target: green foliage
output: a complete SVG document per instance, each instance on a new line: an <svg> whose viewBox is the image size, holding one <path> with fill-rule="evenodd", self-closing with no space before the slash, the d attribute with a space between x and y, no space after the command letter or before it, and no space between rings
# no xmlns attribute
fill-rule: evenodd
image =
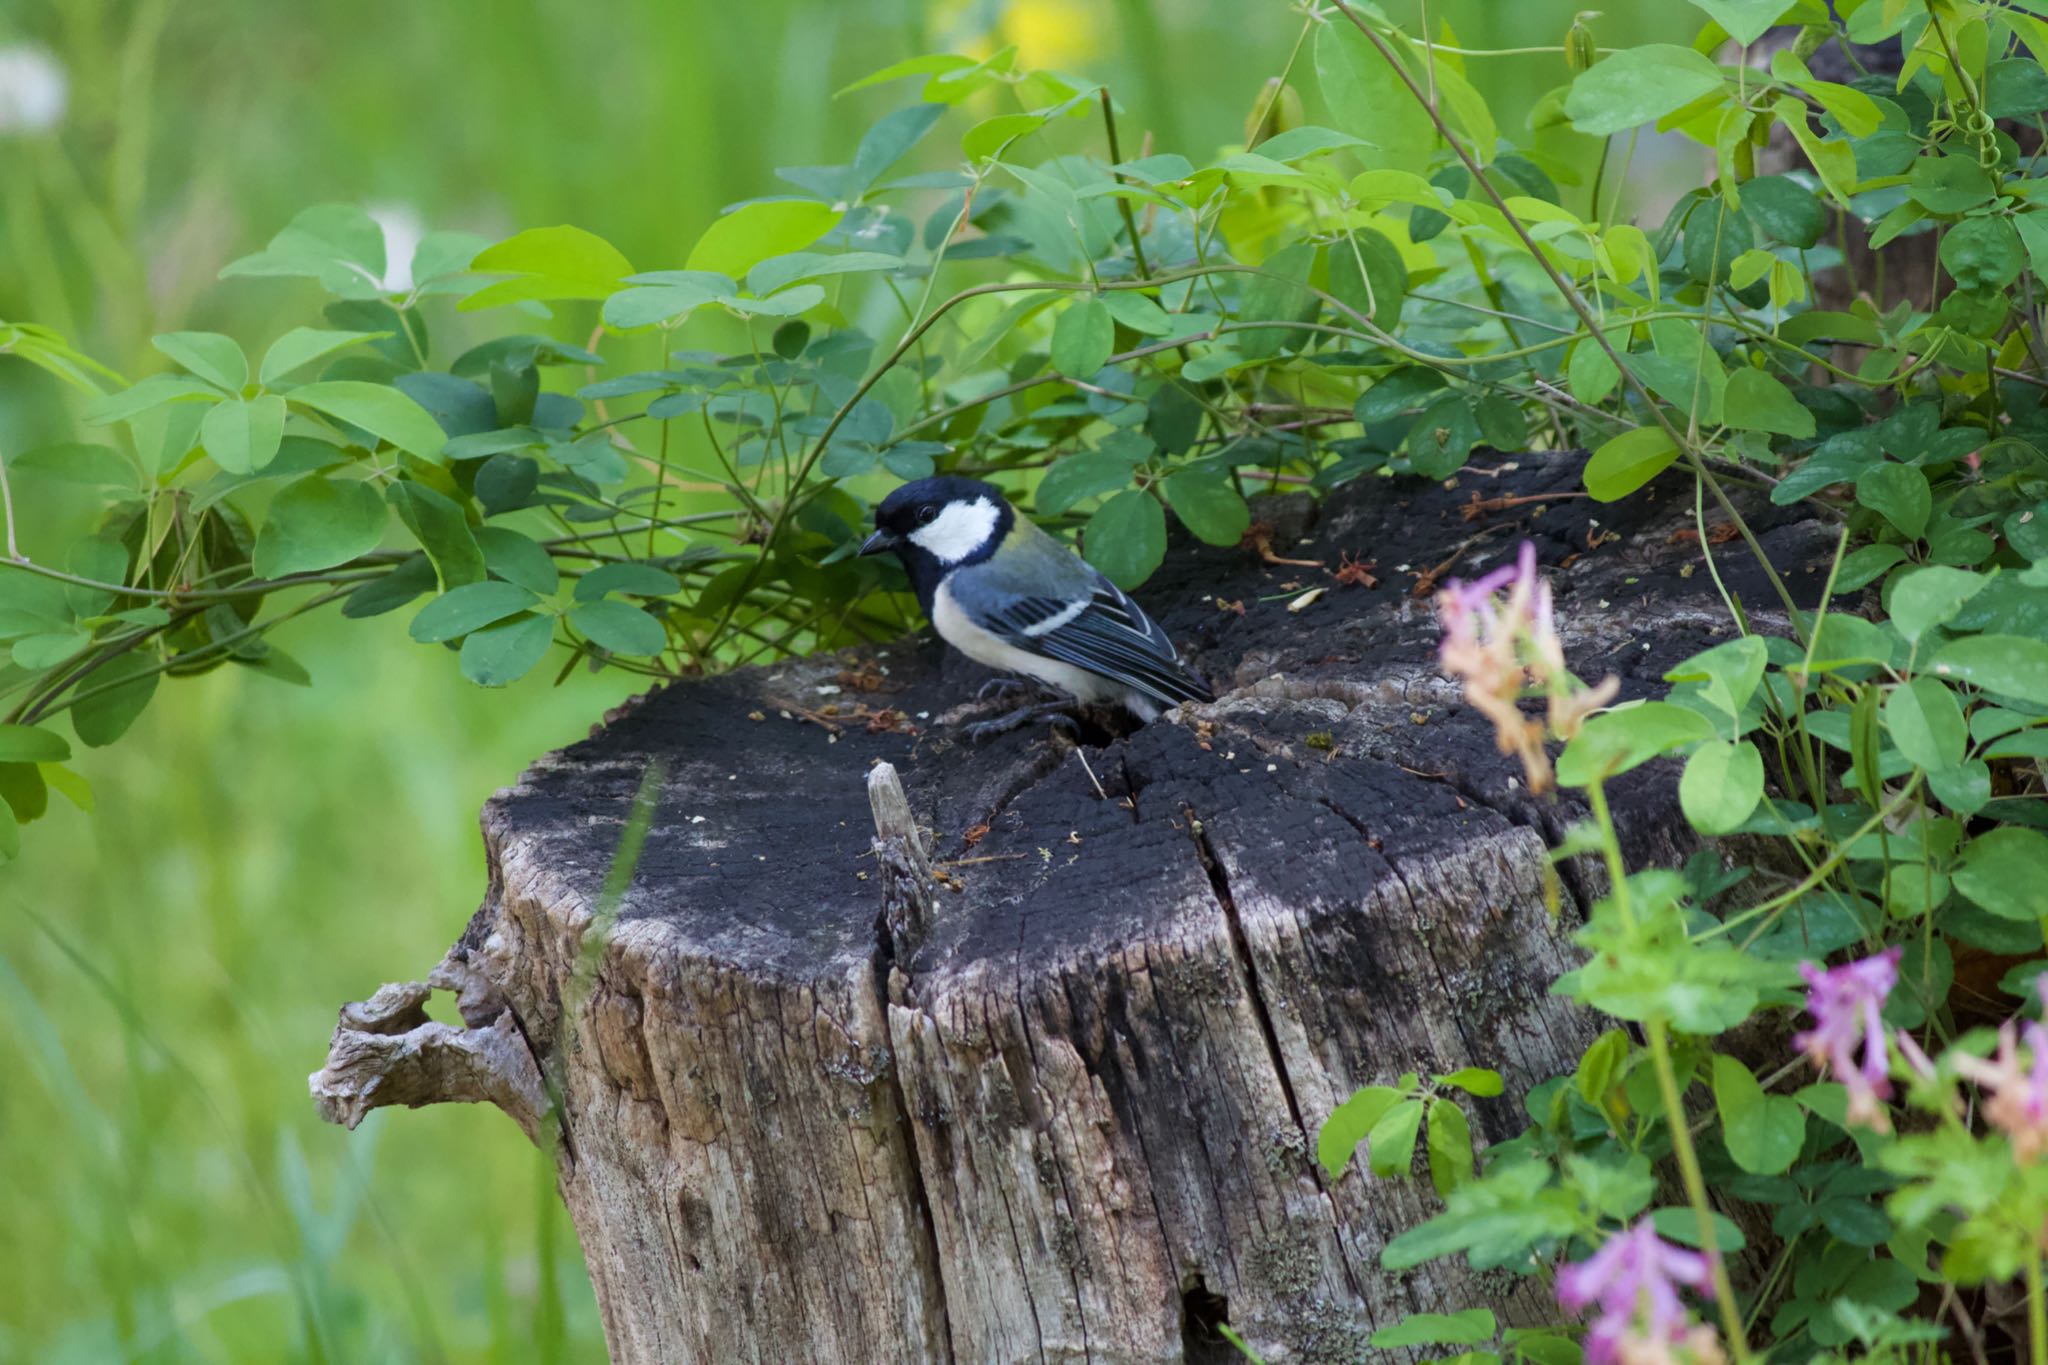
<svg viewBox="0 0 2048 1365"><path fill-rule="evenodd" d="M1598 855L1607 874L1573 939L1588 955L1555 989L1615 1021L1574 1069L1524 1096L1530 1129L1478 1159L1466 1107L1504 1089L1480 1068L1367 1086L1328 1117L1317 1150L1326 1179L1404 1179L1422 1158L1444 1210L1386 1247L1390 1269L1445 1255L1525 1274L1635 1222L1714 1252L1742 1244L1706 1191L1755 1206L1785 1243L1780 1276L1719 1311L1733 1353L1759 1320L1786 1356L1926 1341L1909 1311L1925 1278L1972 1284L2035 1270L2048 1195L2013 1144L1954 1120L1958 1079L1986 1083L1951 1003L1959 950L2032 951L2047 926L2048 391L2036 310L2048 249L2038 156L2001 124L2048 111L2048 27L2027 5L1704 1L1698 39L1597 51L1591 17L1569 30L1553 88L1524 127L1497 119L1474 50L1397 27L1366 3L1306 12L1290 65L1253 111L1242 146L1124 153L1108 91L999 52L903 60L848 89L916 83L841 165L795 167L652 264L575 225L533 227L498 242L430 233L398 288L378 225L348 204L309 207L221 277L303 308L277 336L167 331L133 384L40 324L0 325L0 345L77 392L77 428L8 461L9 561L0 572L0 856L12 857L54 788L80 799L72 748L117 740L172 679L233 667L292 684L310 672L268 637L274 626L332 604L351 623L410 608L405 631L481 687L513 686L549 658L666 678L895 635L912 619L896 570L853 555L876 499L897 481L941 471L996 478L1126 588L1159 568L1175 530L1219 547L1244 539L1261 489L1456 475L1481 448L1573 462L1597 502L1690 480L1705 550L1708 506L1760 557L1726 485L1742 481L1841 525L1841 549L1814 611L1761 559L1775 602L1725 601L1735 638L1672 669L1669 694L1559 724L1558 780L1584 791L1595 816L1559 856ZM1889 945L1904 953L1889 1018L1942 1057L1912 1088L1933 1129L1894 1137L1833 1081L1788 1091L1789 1066L1760 1075L1726 1037L1796 1002L1797 963ZM1665 761L1693 828L1774 851L1756 867L1626 868L1604 800L1610 780ZM1851 219L1876 251L1932 233L1942 277L1928 297L1815 307ZM1625 220L1603 188L1647 128L1693 140L1713 171L1651 229ZM1473 1358L1565 1359L1571 1343L1466 1314L1411 1318L1375 1345L1480 1347ZM16 553L13 515L85 490L96 520L52 557ZM1905 57L1897 78L1819 79L1807 61L1826 44L1895 40ZM1739 70L1720 57L1782 25L1793 41ZM1798 150L1792 171L1754 174L1772 142ZM1652 1208L1668 1156L1686 1204ZM1573 174L1572 142L1601 151L1591 184Z"/></svg>

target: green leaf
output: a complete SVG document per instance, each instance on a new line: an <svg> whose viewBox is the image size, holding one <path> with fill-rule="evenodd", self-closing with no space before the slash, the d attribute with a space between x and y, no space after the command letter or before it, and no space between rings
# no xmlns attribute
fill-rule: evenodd
<svg viewBox="0 0 2048 1365"><path fill-rule="evenodd" d="M1406 1175L1411 1167L1414 1148L1424 1113L1423 1101L1405 1098L1393 1106L1374 1124L1368 1135L1370 1169L1374 1174L1386 1177Z"/></svg>
<svg viewBox="0 0 2048 1365"><path fill-rule="evenodd" d="M1588 460L1582 477L1589 494L1596 501L1613 502L1639 489L1678 458L1679 450L1660 426L1637 427L1611 438L1600 446Z"/></svg>
<svg viewBox="0 0 2048 1365"><path fill-rule="evenodd" d="M1951 877L1955 889L1983 909L2001 918L2036 923L2048 917L2048 835L2026 828L2011 826L1994 829L1970 841Z"/></svg>
<svg viewBox="0 0 2048 1365"><path fill-rule="evenodd" d="M1439 1098L1429 1102L1426 1148L1432 1183L1439 1195L1446 1195L1456 1188L1471 1181L1476 1173L1469 1120L1453 1100Z"/></svg>
<svg viewBox="0 0 2048 1365"><path fill-rule="evenodd" d="M1623 773L1661 754L1713 737L1712 723L1697 711L1671 702L1648 702L1594 715L1565 749L1557 764L1557 781L1566 786L1582 786Z"/></svg>
<svg viewBox="0 0 2048 1365"><path fill-rule="evenodd" d="M251 564L256 574L267 579L328 568L374 550L383 537L387 519L385 505L370 483L310 475L288 484L271 502L265 524L258 535Z"/></svg>
<svg viewBox="0 0 2048 1365"><path fill-rule="evenodd" d="M1341 1177L1360 1142L1364 1141L1374 1126L1402 1097L1400 1090L1384 1086L1367 1086L1354 1093L1325 1120L1318 1133L1318 1160L1332 1182Z"/></svg>
<svg viewBox="0 0 2048 1365"><path fill-rule="evenodd" d="M1722 76L1713 62L1693 49L1669 44L1648 44L1618 50L1579 74L1573 81L1563 108L1577 131L1594 136L1611 135L1655 120L1722 88Z"/></svg>
<svg viewBox="0 0 2048 1365"><path fill-rule="evenodd" d="M234 261L220 271L221 278L250 277L303 277L316 279L330 292L348 299L378 298L386 265L383 230L359 207L352 204L322 204L304 209L259 253Z"/></svg>
<svg viewBox="0 0 2048 1365"><path fill-rule="evenodd" d="M1856 497L1860 504L1880 514L1908 539L1918 539L1925 530L1932 508L1932 494L1926 475L1913 466L1887 462L1867 468L1856 479Z"/></svg>
<svg viewBox="0 0 2048 1365"><path fill-rule="evenodd" d="M1305 288L1312 276L1318 248L1308 242L1295 242L1273 253L1260 264L1261 274L1252 277L1246 285L1238 317L1241 322L1276 320L1303 322L1314 319L1321 302ZM1270 358L1284 348L1298 348L1310 334L1292 327L1254 328L1237 334L1237 348L1248 359Z"/></svg>
<svg viewBox="0 0 2048 1365"><path fill-rule="evenodd" d="M446 443L445 433L430 413L398 389L368 382L343 380L313 383L289 391L289 400L371 434L409 453L432 461Z"/></svg>
<svg viewBox="0 0 2048 1365"><path fill-rule="evenodd" d="M1814 247L1829 227L1831 216L1825 204L1800 184L1785 175L1760 176L1741 185L1742 202L1753 222L1772 238L1787 245L1803 249Z"/></svg>
<svg viewBox="0 0 2048 1365"><path fill-rule="evenodd" d="M139 491L141 482L134 465L118 451L103 445L69 441L33 448L6 460L7 470L17 476L28 475L47 480L93 487Z"/></svg>
<svg viewBox="0 0 2048 1365"><path fill-rule="evenodd" d="M1932 213L1958 215L1989 201L1995 191L1990 177L1974 156L1943 155L1920 157L1914 161L1909 176L1911 197Z"/></svg>
<svg viewBox="0 0 2048 1365"><path fill-rule="evenodd" d="M71 754L69 743L56 733L28 725L8 723L0 725L0 763L64 762Z"/></svg>
<svg viewBox="0 0 2048 1365"><path fill-rule="evenodd" d="M281 446L287 409L283 398L266 394L253 399L226 398L207 411L200 425L200 439L210 457L226 473L244 476L269 466Z"/></svg>
<svg viewBox="0 0 2048 1365"><path fill-rule="evenodd" d="M1728 1152L1741 1169L1757 1175L1778 1175L1788 1170L1800 1151L1805 1135L1805 1115L1796 1101L1788 1097L1767 1095L1748 1068L1736 1058L1718 1053L1712 1057L1712 1086Z"/></svg>
<svg viewBox="0 0 2048 1365"><path fill-rule="evenodd" d="M1345 22L1319 25L1314 54L1318 86L1339 128L1371 141L1373 149L1363 154L1369 165L1420 173L1426 170L1439 141L1427 110L1414 99L1398 75L1364 35ZM1386 40L1405 48L1406 40L1390 34Z"/></svg>
<svg viewBox="0 0 2048 1365"><path fill-rule="evenodd" d="M900 256L869 251L860 251L832 254L798 251L764 260L751 268L746 278L749 291L760 297L769 296L797 282L846 274L894 271L904 268L908 262Z"/></svg>
<svg viewBox="0 0 2048 1365"><path fill-rule="evenodd" d="M1917 644L1928 630L1947 624L1988 581L1984 575L1947 566L1934 565L1917 568L1901 575L1890 587L1889 608L1892 622L1909 644Z"/></svg>
<svg viewBox="0 0 2048 1365"><path fill-rule="evenodd" d="M1489 1069L1477 1067L1467 1067L1435 1077L1437 1084L1455 1087L1477 1097L1488 1098L1498 1096L1503 1093L1504 1085L1499 1073Z"/></svg>
<svg viewBox="0 0 2048 1365"><path fill-rule="evenodd" d="M1152 298L1136 290L1110 290L1100 296L1101 301L1114 320L1142 335L1165 336L1172 334L1175 325L1171 316Z"/></svg>
<svg viewBox="0 0 2048 1365"><path fill-rule="evenodd" d="M424 235L415 249L411 264L411 272L415 289L423 293L450 292L446 289L427 289L428 285L468 270L473 259L491 244L489 239L470 232L455 230L437 230Z"/></svg>
<svg viewBox="0 0 2048 1365"><path fill-rule="evenodd" d="M1940 262L1953 278L1957 287L1966 290L2001 290L2014 281L2025 264L2025 253L2018 233L2009 221L2002 217L1979 217L1966 219L1950 228L1942 237L1939 249Z"/></svg>
<svg viewBox="0 0 2048 1365"><path fill-rule="evenodd" d="M1759 369L1742 365L1730 375L1724 401L1724 421L1735 429L1763 431L1805 439L1815 436L1816 424L1812 411L1800 403L1779 380Z"/></svg>
<svg viewBox="0 0 2048 1365"><path fill-rule="evenodd" d="M1371 384L1354 403L1354 415L1361 424L1369 426L1388 421L1419 407L1445 388L1444 380L1438 372L1420 367L1407 367L1393 372Z"/></svg>
<svg viewBox="0 0 2048 1365"><path fill-rule="evenodd" d="M464 639L460 652L460 668L465 677L480 686L497 687L506 685L525 675L546 655L553 638L553 617L532 616L503 625L474 631Z"/></svg>
<svg viewBox="0 0 2048 1365"><path fill-rule="evenodd" d="M1611 1153L1598 1159L1576 1155L1566 1157L1567 1174L1589 1206L1603 1216L1624 1220L1631 1219L1648 1205L1655 1192L1656 1184L1648 1159L1639 1153Z"/></svg>
<svg viewBox="0 0 2048 1365"><path fill-rule="evenodd" d="M1251 524L1250 509L1225 472L1218 470L1185 469L1168 476L1163 482L1162 489L1170 506L1189 531L1205 543L1225 547L1237 545Z"/></svg>
<svg viewBox="0 0 2048 1365"><path fill-rule="evenodd" d="M409 628L410 637L421 643L437 643L453 639L537 606L539 600L528 588L509 582L486 580L457 587L433 599L415 615Z"/></svg>
<svg viewBox="0 0 2048 1365"><path fill-rule="evenodd" d="M12 807L4 801L0 801L0 862L8 862L19 856L21 845L21 838L18 819Z"/></svg>
<svg viewBox="0 0 2048 1365"><path fill-rule="evenodd" d="M1448 1315L1426 1312L1411 1314L1397 1322L1374 1332L1370 1340L1370 1346L1387 1349L1414 1346L1441 1345L1475 1345L1493 1340L1498 1330L1496 1318L1490 1310L1479 1308Z"/></svg>
<svg viewBox="0 0 2048 1365"><path fill-rule="evenodd" d="M1139 586L1163 561L1167 542L1164 511L1155 497L1135 489L1127 489L1106 500L1091 517L1084 535L1085 558L1120 587L1128 590Z"/></svg>
<svg viewBox="0 0 2048 1365"><path fill-rule="evenodd" d="M552 594L560 587L560 576L554 562L543 547L526 535L506 527L482 526L474 529L472 535L483 556L488 573L544 596Z"/></svg>
<svg viewBox="0 0 2048 1365"><path fill-rule="evenodd" d="M457 304L463 312L528 301L573 300L603 300L616 291L634 268L624 255L604 239L576 226L561 225L525 230L478 253L469 266L474 272L511 276L478 289Z"/></svg>
<svg viewBox="0 0 2048 1365"><path fill-rule="evenodd" d="M224 335L201 332L179 332L155 336L151 341L155 348L200 379L232 394L239 393L249 378L247 361L238 343Z"/></svg>
<svg viewBox="0 0 2048 1365"><path fill-rule="evenodd" d="M1071 378L1088 380L1100 371L1113 351L1114 319L1102 299L1091 297L1068 306L1055 321L1051 343L1051 358L1055 369Z"/></svg>
<svg viewBox="0 0 2048 1365"><path fill-rule="evenodd" d="M1969 739L1963 713L1950 689L1937 678L1923 675L1892 689L1883 706L1884 721L1898 750L1916 766L1933 772L1952 768L1963 760Z"/></svg>
<svg viewBox="0 0 2048 1365"><path fill-rule="evenodd" d="M436 590L437 577L431 563L423 553L413 553L384 575L366 581L343 601L341 614L348 619L364 619L380 615L405 605L424 593Z"/></svg>
<svg viewBox="0 0 2048 1365"><path fill-rule="evenodd" d="M576 584L574 595L577 601L593 601L612 592L647 597L667 597L681 592L681 585L671 573L651 564L635 562L614 562L604 564L583 575Z"/></svg>
<svg viewBox="0 0 2048 1365"><path fill-rule="evenodd" d="M1127 455L1105 448L1079 452L1059 459L1043 476L1034 494L1035 504L1040 513L1047 516L1061 515L1083 500L1129 487L1137 463Z"/></svg>
<svg viewBox="0 0 2048 1365"><path fill-rule="evenodd" d="M1746 47L1753 43L1776 22L1789 6L1790 0L1690 0L1694 5L1703 10L1738 44ZM1744 186L1745 196L1749 186Z"/></svg>
<svg viewBox="0 0 2048 1365"><path fill-rule="evenodd" d="M1717 738L1701 744L1688 759L1679 786L1680 805L1689 822L1703 835L1727 835L1748 820L1763 797L1764 778L1762 758L1755 746L1746 740L1731 743Z"/></svg>
<svg viewBox="0 0 2048 1365"><path fill-rule="evenodd" d="M429 556L437 572L443 590L481 581L486 577L485 557L461 507L448 497L414 480L404 479L389 485L387 499Z"/></svg>
<svg viewBox="0 0 2048 1365"><path fill-rule="evenodd" d="M726 275L701 271L667 271L633 277L636 285L613 294L606 300L601 314L607 326L623 330L677 320L704 304L724 302L736 297L737 285ZM659 283L647 282L659 277Z"/></svg>
<svg viewBox="0 0 2048 1365"><path fill-rule="evenodd" d="M568 614L569 623L599 646L616 654L649 656L661 653L667 647L667 635L661 623L643 609L621 601L601 599L582 602Z"/></svg>
<svg viewBox="0 0 2048 1365"><path fill-rule="evenodd" d="M300 326L278 338L266 353L259 370L259 381L268 386L314 361L346 348L385 337L389 333L325 330Z"/></svg>
<svg viewBox="0 0 2048 1365"><path fill-rule="evenodd" d="M1697 1212L1692 1207L1675 1206L1656 1209L1651 1215L1653 1226L1660 1237L1687 1247L1699 1248L1703 1246ZM1725 1215L1716 1211L1711 1214L1718 1251L1724 1255L1741 1250L1747 1243L1739 1227Z"/></svg>
<svg viewBox="0 0 2048 1365"><path fill-rule="evenodd" d="M715 272L737 279L745 276L757 263L804 248L834 228L844 215L843 210L807 199L751 202L714 221L695 244L686 263L689 270Z"/></svg>
<svg viewBox="0 0 2048 1365"><path fill-rule="evenodd" d="M1930 670L1940 676L1967 682L1993 693L2038 706L2048 706L2048 642L2020 636L2004 635L1983 635L1949 641L1935 655Z"/></svg>
<svg viewBox="0 0 2048 1365"><path fill-rule="evenodd" d="M1666 682L1704 682L1701 695L1725 713L1732 723L1739 722L1750 698L1763 677L1768 662L1768 647L1762 637L1747 635L1720 644L1682 661L1663 675Z"/></svg>
<svg viewBox="0 0 2048 1365"><path fill-rule="evenodd" d="M1618 1082L1632 1046L1628 1033L1620 1029L1610 1029L1602 1034L1584 1053L1575 1069L1574 1085L1581 1098L1597 1109L1608 1111L1608 1094Z"/></svg>
<svg viewBox="0 0 2048 1365"><path fill-rule="evenodd" d="M1034 132L1046 124L1049 115L1044 111L999 114L982 120L974 125L961 137L961 151L970 162L977 162L999 157L1018 139Z"/></svg>
<svg viewBox="0 0 2048 1365"><path fill-rule="evenodd" d="M1409 283L1406 265L1401 253L1383 233L1362 226L1333 241L1328 248L1328 293L1352 310L1368 318L1381 329L1391 331L1399 324Z"/></svg>
<svg viewBox="0 0 2048 1365"><path fill-rule="evenodd" d="M919 103L895 110L879 119L860 140L841 196L852 200L860 197L925 135L947 108L941 103Z"/></svg>
<svg viewBox="0 0 2048 1365"><path fill-rule="evenodd" d="M91 695L82 695L69 711L73 730L82 743L90 747L103 747L114 742L130 728L154 694L160 675L155 658L141 650L118 656L93 671Z"/></svg>

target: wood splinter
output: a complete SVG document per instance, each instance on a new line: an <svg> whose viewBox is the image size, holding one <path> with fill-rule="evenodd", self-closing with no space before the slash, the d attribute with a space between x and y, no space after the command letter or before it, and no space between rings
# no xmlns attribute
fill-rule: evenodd
<svg viewBox="0 0 2048 1365"><path fill-rule="evenodd" d="M541 1073L508 1005L489 983L458 958L459 948L433 970L427 982L388 983L366 1000L343 1005L324 1066L309 1076L309 1088L322 1118L354 1130L372 1109L396 1104L414 1108L443 1102L489 1102L510 1115L537 1146L544 1145L542 1131L549 1104ZM424 1004L436 988L456 992L468 1027L456 1027L429 1019Z"/></svg>
<svg viewBox="0 0 2048 1365"><path fill-rule="evenodd" d="M876 763L868 772L867 789L875 827L874 852L883 872L883 924L899 957L913 951L930 926L933 910L933 870L897 769L889 762Z"/></svg>

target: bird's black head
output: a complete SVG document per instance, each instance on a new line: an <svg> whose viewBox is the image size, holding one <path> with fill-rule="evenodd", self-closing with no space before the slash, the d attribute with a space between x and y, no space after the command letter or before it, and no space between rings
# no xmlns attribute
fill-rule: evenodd
<svg viewBox="0 0 2048 1365"><path fill-rule="evenodd" d="M910 482L893 491L876 509L876 530L861 547L863 556L893 551L902 562L927 613L939 580L950 570L982 561L993 554L1014 525L1015 514L1001 493L990 484L962 477L940 476Z"/></svg>

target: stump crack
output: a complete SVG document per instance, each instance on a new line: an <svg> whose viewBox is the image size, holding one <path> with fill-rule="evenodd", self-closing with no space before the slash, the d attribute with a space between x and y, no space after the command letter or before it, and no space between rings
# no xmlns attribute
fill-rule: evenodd
<svg viewBox="0 0 2048 1365"><path fill-rule="evenodd" d="M1204 825L1189 805L1182 808L1196 847L1196 851L1224 917L1233 952L1245 982L1249 1002L1294 1125L1306 1139L1308 1132L1262 988L1224 865L1211 844Z"/></svg>
<svg viewBox="0 0 2048 1365"><path fill-rule="evenodd" d="M888 1101L902 1141L910 1196L922 1241L919 1249L920 1271L928 1277L937 1311L940 1343L947 1363L956 1360L945 1279L940 1265L938 1232L912 1114L902 1082L900 1064L892 1045L881 1060L880 1069L886 1079ZM891 976L900 975L909 983L908 962L898 964L896 947L889 933L885 915L878 913L876 921L877 948L873 963L872 984L879 1016L886 1024L892 1004Z"/></svg>

